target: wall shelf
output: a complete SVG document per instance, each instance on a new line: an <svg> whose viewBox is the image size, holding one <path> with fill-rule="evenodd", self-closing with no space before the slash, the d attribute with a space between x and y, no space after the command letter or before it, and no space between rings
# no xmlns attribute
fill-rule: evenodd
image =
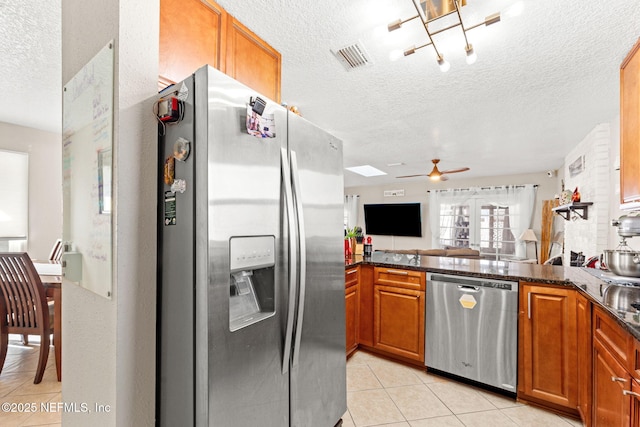
<svg viewBox="0 0 640 427"><path fill-rule="evenodd" d="M572 203L552 208L552 212L553 211L561 216L568 221L571 215L571 212L575 212L578 216L585 220L588 219L588 207L594 204L591 202L572 202Z"/></svg>

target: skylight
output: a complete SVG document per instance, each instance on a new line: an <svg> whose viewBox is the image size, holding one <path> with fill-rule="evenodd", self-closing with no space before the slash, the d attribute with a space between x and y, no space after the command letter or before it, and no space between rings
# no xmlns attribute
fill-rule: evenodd
<svg viewBox="0 0 640 427"><path fill-rule="evenodd" d="M345 168L350 171L366 177L378 176L382 175L386 175L387 173L380 170L372 166L368 165L364 165L360 166L350 167Z"/></svg>

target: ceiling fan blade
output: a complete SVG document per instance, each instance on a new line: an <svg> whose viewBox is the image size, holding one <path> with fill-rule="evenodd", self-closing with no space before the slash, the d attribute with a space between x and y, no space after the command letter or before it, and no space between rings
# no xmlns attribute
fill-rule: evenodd
<svg viewBox="0 0 640 427"><path fill-rule="evenodd" d="M471 169L467 167L463 167L463 168L449 170L441 171L442 174L453 173L455 173L467 171Z"/></svg>
<svg viewBox="0 0 640 427"><path fill-rule="evenodd" d="M399 176L395 178L407 178L414 177L429 176L425 174L417 174L415 175Z"/></svg>
<svg viewBox="0 0 640 427"><path fill-rule="evenodd" d="M443 175L442 174L439 178L440 181L447 181L449 178L447 176Z"/></svg>

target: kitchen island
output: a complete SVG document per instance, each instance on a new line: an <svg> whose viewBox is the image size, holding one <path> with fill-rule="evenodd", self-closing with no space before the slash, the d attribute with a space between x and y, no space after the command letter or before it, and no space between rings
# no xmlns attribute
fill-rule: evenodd
<svg viewBox="0 0 640 427"><path fill-rule="evenodd" d="M519 289L518 316L518 373L517 400L544 407L562 414L581 418L585 425L605 425L640 426L640 314L633 308L621 310L607 302L607 289L613 290L619 286L606 283L600 270L592 269L500 261L378 252L374 252L370 258L356 257L345 261L346 273L350 278L346 297L351 300L347 308L347 334L351 339L349 354L359 348L412 364L425 366L425 348L433 345L425 335L425 296L429 289L428 274L433 273L516 282Z"/></svg>

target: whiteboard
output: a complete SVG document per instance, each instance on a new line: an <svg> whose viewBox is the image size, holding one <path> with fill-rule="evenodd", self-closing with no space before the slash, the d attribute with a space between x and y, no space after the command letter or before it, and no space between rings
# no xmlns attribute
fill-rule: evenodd
<svg viewBox="0 0 640 427"><path fill-rule="evenodd" d="M81 274L69 271L68 277L77 277L76 284L110 300L112 293L112 219L115 212L111 203L112 175L114 44L112 40L65 85L63 91L63 153L62 157L63 183L63 240L68 246L65 250L81 253Z"/></svg>

